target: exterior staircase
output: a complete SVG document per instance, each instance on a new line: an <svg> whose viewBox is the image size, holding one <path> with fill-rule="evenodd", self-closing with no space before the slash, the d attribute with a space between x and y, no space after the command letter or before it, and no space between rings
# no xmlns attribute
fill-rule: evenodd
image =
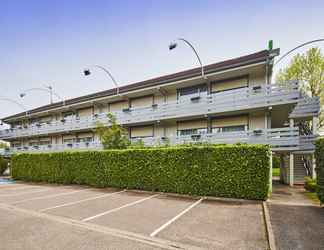
<svg viewBox="0 0 324 250"><path fill-rule="evenodd" d="M302 159L303 155L299 155L295 154L294 157L294 183L297 184L304 184L304 177L308 175L307 174L306 170L304 166L304 161Z"/></svg>

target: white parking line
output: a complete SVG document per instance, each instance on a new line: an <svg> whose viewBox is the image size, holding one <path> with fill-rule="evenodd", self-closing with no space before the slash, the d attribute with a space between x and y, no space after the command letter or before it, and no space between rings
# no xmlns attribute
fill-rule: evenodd
<svg viewBox="0 0 324 250"><path fill-rule="evenodd" d="M59 205L51 207L46 208L39 210L39 212L43 212L49 210L62 207L68 206L81 203L83 202L97 199L110 196L116 194L121 193L126 191L127 190L124 190L120 191L111 193L98 196L92 197L85 199L73 202L66 203Z"/></svg>
<svg viewBox="0 0 324 250"><path fill-rule="evenodd" d="M134 205L145 201L153 198L159 195L160 194L156 194L151 196L150 196L143 199L138 200L134 202L130 203L127 204L117 208L109 210L105 212L98 214L97 215L82 219L82 221L87 222L85 221L89 221L102 216L105 215L109 214L127 207L133 206Z"/></svg>
<svg viewBox="0 0 324 250"><path fill-rule="evenodd" d="M202 202L204 198L201 198L201 199L197 201L184 210L176 216L170 220L154 231L149 235L152 237L154 237L156 235L168 226L178 219L183 215L200 203Z"/></svg>
<svg viewBox="0 0 324 250"><path fill-rule="evenodd" d="M0 187L0 191L6 191L13 190L28 189L35 188L39 188L39 186L24 186L22 187L20 186L16 188L9 188L1 189ZM12 185L11 183L10 185Z"/></svg>
<svg viewBox="0 0 324 250"><path fill-rule="evenodd" d="M62 196L75 193L81 192L87 190L89 190L89 188L84 189L80 190L79 190L63 193L56 194L43 196L39 197L32 198L28 199L21 200L13 203L11 204L17 204L29 201L37 200L42 199L48 198L52 198L60 196Z"/></svg>
<svg viewBox="0 0 324 250"><path fill-rule="evenodd" d="M9 197L22 195L36 193L47 191L50 189L44 189L42 190L33 191L29 192L25 192L16 194L0 194L0 198L3 197Z"/></svg>

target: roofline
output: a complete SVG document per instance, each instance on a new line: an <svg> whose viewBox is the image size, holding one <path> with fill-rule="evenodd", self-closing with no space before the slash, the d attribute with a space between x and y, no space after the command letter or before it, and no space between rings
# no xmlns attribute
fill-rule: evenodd
<svg viewBox="0 0 324 250"><path fill-rule="evenodd" d="M271 51L267 50L263 50L255 53L239 57L204 66L205 73L206 75L231 69L234 69L239 67L257 63L260 62L266 62L267 60L279 55L280 49L278 48ZM198 67L183 71L175 73L130 84L119 87L119 95L127 93L136 90L144 89L150 87L156 86L163 85L177 81L198 77L201 75L201 67ZM74 104L82 102L93 101L99 98L118 96L117 93L117 88L111 89L82 96L65 100L65 106L67 107ZM58 102L51 104L42 106L27 111L28 114L36 114L40 112L48 111L59 108L63 108L63 102ZM22 118L26 116L26 111L0 119L5 122L13 119L17 119Z"/></svg>

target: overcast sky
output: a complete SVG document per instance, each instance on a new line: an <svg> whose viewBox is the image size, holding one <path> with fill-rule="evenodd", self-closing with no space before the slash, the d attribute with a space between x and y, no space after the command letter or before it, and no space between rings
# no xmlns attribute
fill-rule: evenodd
<svg viewBox="0 0 324 250"><path fill-rule="evenodd" d="M267 48L267 40L274 39L274 47L280 47L282 53L305 41L324 37L324 1L248 1L160 0L110 0L68 0L38 0L2 0L0 11L0 96L15 99L22 102L26 107L31 108L49 103L48 94L41 92L31 92L22 100L18 94L25 89L49 84L53 85L55 91L65 98L70 98L114 87L112 83L103 72L96 70L87 78L82 75L83 68L93 64L103 65L110 70L120 85L124 85L154 77L179 71L197 66L196 58L190 49L183 44L173 51L168 51L168 43L178 37L184 37L194 44L205 64L212 63L255 52ZM0 118L21 111L20 107L0 100ZM279 66L284 66L290 60L285 60ZM324 44L317 44L324 50Z"/></svg>

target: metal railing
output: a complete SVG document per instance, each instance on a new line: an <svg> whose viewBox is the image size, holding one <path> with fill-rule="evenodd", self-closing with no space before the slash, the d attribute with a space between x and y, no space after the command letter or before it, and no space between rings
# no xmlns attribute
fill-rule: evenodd
<svg viewBox="0 0 324 250"><path fill-rule="evenodd" d="M271 85L263 85L232 90L207 95L205 91L199 95L187 96L176 101L159 104L155 104L149 107L139 108L131 108L120 111L113 112L119 124L134 124L144 122L156 121L175 118L181 118L200 115L214 114L216 113L250 109L290 103L297 103L300 94L297 82L291 82L285 86ZM8 129L0 131L0 139L7 139L64 132L92 129L96 127L96 123L99 122L109 126L109 121L105 112L87 117L68 119L57 121L53 121L40 124L33 124L26 126L21 126L17 128Z"/></svg>
<svg viewBox="0 0 324 250"><path fill-rule="evenodd" d="M183 136L161 137L149 137L138 139L132 139L131 142L134 143L141 141L146 146L155 146L174 145L198 143L201 144L234 144L238 143L257 144L266 144L270 145L273 151L283 151L314 150L314 145L315 135L303 136L299 135L299 127L294 127L292 128L288 127L286 128L277 128L232 132L210 133ZM46 145L15 148L11 148L5 152L9 154L23 152L41 152L75 150L98 150L103 149L102 144L97 141L92 142L87 142Z"/></svg>

